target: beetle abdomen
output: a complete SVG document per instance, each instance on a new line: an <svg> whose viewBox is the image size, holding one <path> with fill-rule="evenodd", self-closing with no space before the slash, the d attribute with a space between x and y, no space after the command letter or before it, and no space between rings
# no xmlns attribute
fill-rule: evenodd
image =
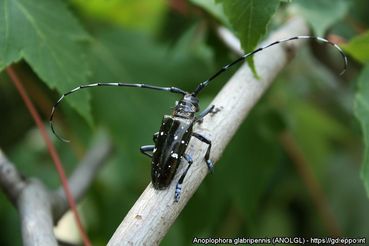
<svg viewBox="0 0 369 246"><path fill-rule="evenodd" d="M186 149L192 133L193 120L166 115L163 119L161 127L156 141L152 159L152 180L153 184L156 189L164 189L168 187L174 176L183 155Z"/></svg>

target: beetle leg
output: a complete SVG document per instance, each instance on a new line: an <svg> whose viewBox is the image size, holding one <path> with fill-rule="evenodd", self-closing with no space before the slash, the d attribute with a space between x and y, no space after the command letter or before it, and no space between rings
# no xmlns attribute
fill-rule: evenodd
<svg viewBox="0 0 369 246"><path fill-rule="evenodd" d="M187 167L179 179L176 185L175 194L175 202L178 202L180 198L180 196L182 189L182 184L187 173L193 162L192 157L187 154L184 154L183 156L186 161L188 162L188 166Z"/></svg>
<svg viewBox="0 0 369 246"><path fill-rule="evenodd" d="M208 114L212 112L213 112L215 105L210 105L212 106L209 106L203 111L199 114L197 120L195 121L201 124L202 122L204 117Z"/></svg>
<svg viewBox="0 0 369 246"><path fill-rule="evenodd" d="M155 150L155 145L144 145L146 146L141 146L140 149L141 152L151 158L152 158L153 154L151 153L146 153L150 151L151 151L151 152Z"/></svg>
<svg viewBox="0 0 369 246"><path fill-rule="evenodd" d="M153 142L156 143L159 133L160 132L156 132L155 134L154 132L153 138Z"/></svg>
<svg viewBox="0 0 369 246"><path fill-rule="evenodd" d="M219 107L215 108L215 105L210 105L212 106L208 106L205 110L200 113L195 121L197 123L201 124L203 122L203 118L210 113L210 114L214 114L213 115L220 111L222 108L223 107L217 108Z"/></svg>
<svg viewBox="0 0 369 246"><path fill-rule="evenodd" d="M207 164L208 168L210 172L213 172L213 169L214 165L212 161L211 162L209 155L210 157L210 152L212 144L210 140L209 140L205 137L197 133L192 133L192 136L196 137L196 138L205 143L209 145L208 146L205 156L205 160Z"/></svg>

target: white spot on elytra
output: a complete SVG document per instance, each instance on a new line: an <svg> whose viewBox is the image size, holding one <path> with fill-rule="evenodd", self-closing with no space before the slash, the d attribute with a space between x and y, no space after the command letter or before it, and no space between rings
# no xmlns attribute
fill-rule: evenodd
<svg viewBox="0 0 369 246"><path fill-rule="evenodd" d="M178 136L176 136L175 135L174 140L177 140L178 138Z"/></svg>
<svg viewBox="0 0 369 246"><path fill-rule="evenodd" d="M186 142L183 140L180 142L183 144Z"/></svg>
<svg viewBox="0 0 369 246"><path fill-rule="evenodd" d="M160 132L161 137L163 134L164 136L164 132Z"/></svg>
<svg viewBox="0 0 369 246"><path fill-rule="evenodd" d="M182 125L181 127L182 131L184 128Z"/></svg>
<svg viewBox="0 0 369 246"><path fill-rule="evenodd" d="M178 159L178 154L177 153L173 153L171 156L176 159Z"/></svg>

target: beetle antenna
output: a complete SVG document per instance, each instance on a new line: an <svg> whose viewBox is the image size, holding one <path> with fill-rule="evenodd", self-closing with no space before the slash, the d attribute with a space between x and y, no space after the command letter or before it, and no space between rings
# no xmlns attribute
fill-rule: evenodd
<svg viewBox="0 0 369 246"><path fill-rule="evenodd" d="M224 66L217 72L209 78L203 82L199 84L195 90L192 94L192 95L197 96L199 92L205 88L209 83L210 82L234 65L240 62L245 60L249 57L261 51L277 44L300 39L312 39L320 41L328 44L333 46L338 50L342 57L344 61L344 67L342 71L341 70L340 75L344 74L347 69L348 60L342 49L336 44L323 38L315 36L296 36L290 38L279 40L259 48L255 49L255 50L240 57L231 63Z"/></svg>
<svg viewBox="0 0 369 246"><path fill-rule="evenodd" d="M181 94L184 95L189 94L189 93L179 88L175 87L164 87L145 84L137 84L123 83L117 82L119 83L95 83L83 85L77 87L62 95L58 100L53 106L50 116L49 121L51 129L54 135L60 140L64 142L70 142L69 140L65 139L57 134L54 127L53 122L54 113L55 113L57 107L64 98L69 95L73 93L82 89L101 86L105 86L132 87L148 89L163 91L167 91L173 93Z"/></svg>

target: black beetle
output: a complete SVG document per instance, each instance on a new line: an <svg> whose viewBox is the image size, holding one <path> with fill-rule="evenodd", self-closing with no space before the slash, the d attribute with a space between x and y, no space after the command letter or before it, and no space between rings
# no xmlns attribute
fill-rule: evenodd
<svg viewBox="0 0 369 246"><path fill-rule="evenodd" d="M201 122L206 115L212 112L216 112L214 105L209 107L197 116L195 115L199 110L199 102L197 95L213 80L232 66L261 51L274 45L284 42L300 39L314 39L334 46L340 53L344 61L344 68L341 74L345 72L347 67L347 58L341 49L338 45L320 37L310 36L296 36L294 37L280 40L259 48L242 56L231 63L224 66L208 79L198 85L194 92L190 93L176 87L163 87L145 84L115 83L97 83L82 85L62 95L53 107L51 113L49 121L52 131L57 137L63 141L67 141L57 135L53 126L53 118L57 105L68 95L82 89L100 86L110 86L133 87L172 92L173 93L182 94L182 98L176 105L173 111L172 115L165 115L163 119L159 132L153 135L154 145L147 145L140 148L141 152L152 159L152 183L155 189L165 189L169 186L175 175L181 160L184 159L188 162L188 166L180 177L177 183L175 193L175 201L179 200L184 179L189 169L193 162L191 156L185 153L189 142L192 136L209 145L205 154L205 159L208 169L211 171L213 167L213 163L210 158L211 145L211 141L201 134L193 132L193 127L195 123Z"/></svg>

